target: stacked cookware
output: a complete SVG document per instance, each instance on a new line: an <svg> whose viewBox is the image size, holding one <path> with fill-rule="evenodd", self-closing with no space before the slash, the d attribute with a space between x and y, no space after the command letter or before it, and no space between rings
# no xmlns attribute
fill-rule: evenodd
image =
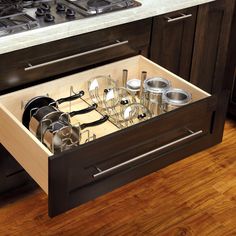
<svg viewBox="0 0 236 236"><path fill-rule="evenodd" d="M59 105L66 102L70 102L80 98L84 95L84 91L80 91L80 92L71 96L57 100L56 101L51 98L47 96L38 96L33 98L25 105L23 114L22 119L22 123L45 145L54 153L62 152L63 151L79 145L81 140L82 134L82 130L88 127L99 125L103 123L108 120L108 116L103 116L101 119L88 123L73 125L72 126L71 117L91 112L97 108L97 103L84 109L74 111L70 112L64 112L59 109Z"/></svg>
<svg viewBox="0 0 236 236"><path fill-rule="evenodd" d="M141 79L128 79L128 70L124 69L122 75L122 86L118 86L118 83L108 75L99 75L88 80L88 92L93 105L81 110L77 110L70 112L64 112L59 109L60 104L73 101L77 99L82 99L85 91L81 91L71 96L55 100L47 96L38 96L33 98L25 104L22 120L23 124L45 145L54 153L58 153L76 146L80 145L83 132L88 127L94 126L102 124L109 119L115 125L121 129L144 121L156 116L185 105L191 102L192 97L189 92L179 88L173 88L170 81L161 77L148 77L146 71L142 71L140 75ZM73 125L71 121L72 117L90 112L96 110L104 116L100 119L88 123Z"/></svg>

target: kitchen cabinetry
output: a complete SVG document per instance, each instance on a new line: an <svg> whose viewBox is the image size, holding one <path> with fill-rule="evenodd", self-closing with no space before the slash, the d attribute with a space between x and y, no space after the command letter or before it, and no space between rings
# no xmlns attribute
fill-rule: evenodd
<svg viewBox="0 0 236 236"><path fill-rule="evenodd" d="M153 23L152 39L151 45L150 58L155 62L161 65L176 74L189 81L190 79L191 64L194 41L196 19L197 11L197 7L185 9L160 16L154 18Z"/></svg>
<svg viewBox="0 0 236 236"><path fill-rule="evenodd" d="M71 74L88 67L92 67L125 57L140 54L147 56L151 31L151 19L144 20L130 23L74 37L53 42L32 47L0 55L0 94L4 94L13 91L21 89L30 85L35 84L54 79L63 74ZM3 192L16 186L21 185L29 181L29 176L0 143L0 192Z"/></svg>
<svg viewBox="0 0 236 236"><path fill-rule="evenodd" d="M136 56L59 79L7 94L0 97L0 122L7 125L0 127L0 140L4 146L48 195L49 199L49 215L54 216L136 179L192 154L215 144L214 133L218 128L215 124L216 98L187 82L181 78L141 56ZM174 87L181 88L192 94L192 100L190 104L128 127L120 130L111 122L104 123L102 127L95 127L89 131L96 134L96 139L72 149L56 154L51 153L34 135L25 128L21 122L22 112L21 101L28 100L32 97L48 92L53 98L65 97L69 92L72 85L74 89L86 91L88 79L92 76L103 74L108 74L115 78L120 87L122 80L122 71L125 67L129 72L129 79L141 76L141 71L147 71L150 77L159 76L168 79ZM82 100L76 107L85 102L92 104L87 92ZM92 117L101 116L100 112L93 111ZM11 130L15 131L14 135Z"/></svg>
<svg viewBox="0 0 236 236"><path fill-rule="evenodd" d="M150 54L150 58L161 65L208 92L213 93L221 92L223 87L224 77L230 32L234 9L235 4L235 0L219 0L193 8L186 9L154 18L153 25L151 49Z"/></svg>
<svg viewBox="0 0 236 236"><path fill-rule="evenodd" d="M33 83L39 83L49 79L53 79L58 75L69 72L81 70L83 68L100 64L130 56L139 54L146 55L148 50L151 30L151 19L146 19L144 20L130 23L93 32L69 38L32 47L0 55L1 64L0 65L0 94L18 89Z"/></svg>
<svg viewBox="0 0 236 236"><path fill-rule="evenodd" d="M229 104L229 110L228 108L229 113L235 117L236 117L236 43L235 45L236 39L236 6L235 6L233 22L231 30L231 33L230 42L228 55L226 68L225 73L225 77L227 81L226 88L230 89L231 93Z"/></svg>
<svg viewBox="0 0 236 236"><path fill-rule="evenodd" d="M198 81L198 76L192 77L194 70L198 67L204 71L197 59L196 47L200 42L204 43L207 39L206 29L199 30L200 25L205 23L198 18L203 14L210 13L209 9L216 8L205 5L198 8L192 8L167 15L160 20L155 17L151 51L151 59L158 60L158 55L162 55L160 62L170 70L182 75L185 80L150 61L142 57L138 56L79 73L80 70L139 54L147 55L151 29L151 19L119 26L60 41L1 55L2 60L5 64L0 71L5 71L5 75L1 77L0 88L5 95L0 98L0 121L6 125L0 127L0 141L3 145L48 195L49 201L49 215L54 216L136 179L155 171L196 152L209 147L221 141L223 126L226 94L219 99L219 93L211 95L186 81L186 79L209 89L202 81ZM35 96L49 93L54 99L67 95L72 85L83 90L87 81L91 76L107 73L121 81L122 69L128 69L130 78L139 78L142 71L147 71L149 76L158 76L170 79L173 86L187 89L193 94L193 100L190 104L130 127L120 130L113 127L112 132L106 128L101 131L110 131L93 141L82 145L76 148L54 155L21 124L22 108L22 101L26 101ZM225 48L221 45L223 32L227 36L229 20L225 13L230 15L230 11L224 3L220 0L215 3L219 8L223 18L221 28L217 25L213 33L218 32L218 41L210 51L217 50L217 56L211 58L217 59L217 71L220 57ZM159 50L154 42L159 42L158 29L162 29L160 45L164 50ZM220 79L215 79L210 91L219 92L214 85ZM9 61L13 62L12 71L5 68ZM206 27L210 27L211 18L204 18L207 22ZM95 38L101 38L101 45L95 42ZM197 36L199 32L203 34L203 37ZM210 36L210 42L216 36ZM16 135L12 135L12 130L16 131ZM200 47L199 56L203 52ZM171 35L173 29L175 38ZM49 79L54 81L45 83ZM217 20L214 24L220 24ZM189 39L184 42L185 37ZM12 90L16 92L7 93ZM16 75L11 76L12 72Z"/></svg>
<svg viewBox="0 0 236 236"><path fill-rule="evenodd" d="M17 162L4 147L0 144L0 193L2 193L30 182L32 182L32 180L30 176L24 171L23 167L18 164Z"/></svg>
<svg viewBox="0 0 236 236"><path fill-rule="evenodd" d="M150 50L151 59L163 66L167 65L170 69L170 70L179 75L183 75L184 70L186 75L184 78L206 91L215 95L219 98L218 103L219 107L216 112L216 118L218 125L218 132L215 133L215 137L220 143L222 136L229 95L228 90L225 84L227 80L225 76L226 64L232 22L235 5L236 5L234 0L216 0L216 1L201 5L192 9L196 11L196 17L191 18L189 11L192 10L187 8L185 12L178 11L180 21L174 21L175 25L171 29L170 25L164 20L172 19L172 16L168 14L163 16L159 16L154 19L152 42L151 51ZM168 31L168 36L164 37L167 42L163 50L163 37ZM186 56L183 52L187 51L188 58L189 62L186 62ZM184 33L187 32L191 32L187 38ZM174 29L179 27L179 31ZM168 55L164 53L166 49ZM191 15L195 16L193 11ZM175 44L177 38L177 42L182 42ZM181 34L177 33L182 32Z"/></svg>
<svg viewBox="0 0 236 236"><path fill-rule="evenodd" d="M231 97L229 107L229 112L236 117L236 68L235 71L233 80L233 84L231 93Z"/></svg>
<svg viewBox="0 0 236 236"><path fill-rule="evenodd" d="M199 6L198 12L194 45L194 50L192 60L191 77L190 81L194 84L207 91L211 93L217 93L221 92L225 80L224 75L226 64L228 45L230 37L231 26L232 22L235 3L235 0L218 0L211 3Z"/></svg>

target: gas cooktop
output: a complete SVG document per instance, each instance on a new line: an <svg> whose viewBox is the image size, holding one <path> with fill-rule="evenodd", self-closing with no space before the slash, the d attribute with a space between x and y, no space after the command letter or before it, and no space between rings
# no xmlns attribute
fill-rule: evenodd
<svg viewBox="0 0 236 236"><path fill-rule="evenodd" d="M101 14L134 7L141 6L141 4L134 0L0 0L0 37L11 34L33 29L52 25L70 21L75 20L81 19L86 17L99 15Z"/></svg>

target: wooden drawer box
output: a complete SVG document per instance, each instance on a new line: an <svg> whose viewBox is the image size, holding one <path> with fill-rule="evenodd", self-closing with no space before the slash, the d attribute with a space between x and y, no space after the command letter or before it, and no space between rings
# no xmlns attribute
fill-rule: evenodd
<svg viewBox="0 0 236 236"><path fill-rule="evenodd" d="M2 144L49 196L49 216L54 216L80 204L154 171L211 145L211 137L214 127L214 117L216 106L216 98L154 63L141 56L136 56L131 58L113 63L46 83L14 92L0 97L0 140ZM75 91L82 90L87 91L87 80L94 76L108 74L121 85L122 69L128 69L130 78L138 78L143 70L147 71L149 76L161 76L171 81L173 87L183 88L192 94L192 103L124 129L120 130L109 121L100 126L90 128L90 132L96 133L97 138L90 142L83 144L78 147L54 155L28 130L21 124L22 108L22 101L26 101L35 96L39 95L48 94L55 99L68 95L72 85ZM83 107L92 102L86 92L84 99L79 102L73 102L76 107ZM100 113L94 111L88 115L94 119L101 117ZM79 121L83 123L88 120L89 116L80 116Z"/></svg>

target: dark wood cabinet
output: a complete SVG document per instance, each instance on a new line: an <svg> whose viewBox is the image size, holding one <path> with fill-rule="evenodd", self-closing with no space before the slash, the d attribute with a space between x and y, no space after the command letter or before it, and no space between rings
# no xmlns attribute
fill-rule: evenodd
<svg viewBox="0 0 236 236"><path fill-rule="evenodd" d="M47 80L55 78L63 73L74 73L85 68L92 67L120 59L140 54L144 55L148 52L151 29L151 18L129 23L84 34L32 47L0 55L0 94L6 93L29 86L33 83L41 83Z"/></svg>
<svg viewBox="0 0 236 236"><path fill-rule="evenodd" d="M1 158L0 165L0 194L17 187L25 185L33 182L32 178L24 171L23 167L18 164L17 162L4 147L0 144L0 160Z"/></svg>
<svg viewBox="0 0 236 236"><path fill-rule="evenodd" d="M221 141L226 110L227 98L227 91L224 83L227 55L234 9L236 0L219 0L197 7L190 8L156 17L107 29L21 50L0 56L2 62L0 66L0 92L5 94L12 90L20 90L14 94L14 100L8 93L9 99L3 99L4 105L0 104L1 122L11 124L5 127L0 127L3 146L0 145L0 157L4 157L0 163L0 192L25 182L29 177L5 149L9 150L14 157L43 189L48 195L50 216L54 216L107 192L168 165L187 156L216 144ZM28 87L34 83L38 86L49 78L54 86L42 86L43 90L30 88L38 93L47 93L50 87L56 90L55 85L62 86L56 78L63 77L63 86L70 88L69 80L65 73L73 74L88 67L94 67L98 65L139 54L147 56L149 51L151 60L207 91L215 94L212 96L183 80L173 83L177 85L186 84L186 88L191 88L201 95L198 100L185 106L142 123L113 133L59 154L53 155L23 127L20 118L10 115L20 110L19 106L15 109L15 100L20 104L21 97L15 98L16 94L23 96L25 90L20 92L22 87ZM114 63L114 77L120 77L117 73L122 71L129 64L129 71L137 70L136 78L144 70L154 71L155 64L142 58L143 68L138 57L125 62L123 61ZM163 77L167 76L179 78L166 70L161 69ZM236 81L232 95L232 102L236 101ZM18 139L7 129L17 129ZM100 38L100 42L94 42L94 38ZM11 60L12 68L6 67ZM153 23L153 29L151 35L151 23ZM35 93L30 90L29 96ZM156 66L158 70L162 67ZM147 67L150 63L151 68Z"/></svg>
<svg viewBox="0 0 236 236"><path fill-rule="evenodd" d="M0 139L5 147L48 195L49 205L49 215L54 216L132 181L184 158L194 153L216 144L219 140L214 137L217 130L216 120L217 96L212 96L182 79L165 69L141 56L136 56L130 58L59 79L21 90L0 97L0 124L6 124L0 127ZM147 71L150 77L162 76L170 81L170 83L176 85L192 94L192 101L188 104L177 109L153 117L143 122L136 122L120 129L112 121L90 129L91 134L96 134L96 139L65 151L54 154L48 149L30 132L21 124L22 109L18 106L23 98L28 100L34 96L47 93L54 96L63 97L69 92L71 87L83 89L86 93L85 97L80 102L75 101L74 107L80 107L80 103L87 105L92 103L87 93L87 82L91 77L105 73L110 75L120 85L122 81L122 71L125 67L130 73L129 79L140 76L140 71ZM101 116L101 111L95 111L91 114L86 115L87 122Z"/></svg>
<svg viewBox="0 0 236 236"><path fill-rule="evenodd" d="M61 77L65 73L71 74L78 70L82 70L88 67L96 67L97 65L106 63L131 56L140 54L147 56L151 31L151 26L152 18L143 20L105 29L65 39L36 46L0 55L0 95L26 87L35 83L41 83L45 81L57 78L57 76ZM4 148L0 142L0 193L16 187L32 180L24 170Z"/></svg>
<svg viewBox="0 0 236 236"><path fill-rule="evenodd" d="M151 44L150 57L153 61L157 63L185 79L189 81L190 79L191 64L194 41L196 19L197 11L197 6L192 8L185 9L160 16L154 18L153 23L153 27Z"/></svg>
<svg viewBox="0 0 236 236"><path fill-rule="evenodd" d="M195 36L193 56L192 60L191 77L190 81L194 84L208 92L213 93L220 93L224 86L224 82L225 80L224 75L226 64L227 54L232 22L235 3L235 0L218 0L213 2L199 6L197 18L196 31Z"/></svg>
<svg viewBox="0 0 236 236"><path fill-rule="evenodd" d="M236 67L235 70L233 81L233 84L231 93L231 97L229 107L229 112L236 117Z"/></svg>
<svg viewBox="0 0 236 236"><path fill-rule="evenodd" d="M235 117L236 119L236 5L234 11L233 23L231 29L231 34L229 47L228 51L228 55L226 68L225 73L225 78L227 82L225 85L225 87L231 91L230 99L229 104L229 110L228 108L229 113Z"/></svg>

